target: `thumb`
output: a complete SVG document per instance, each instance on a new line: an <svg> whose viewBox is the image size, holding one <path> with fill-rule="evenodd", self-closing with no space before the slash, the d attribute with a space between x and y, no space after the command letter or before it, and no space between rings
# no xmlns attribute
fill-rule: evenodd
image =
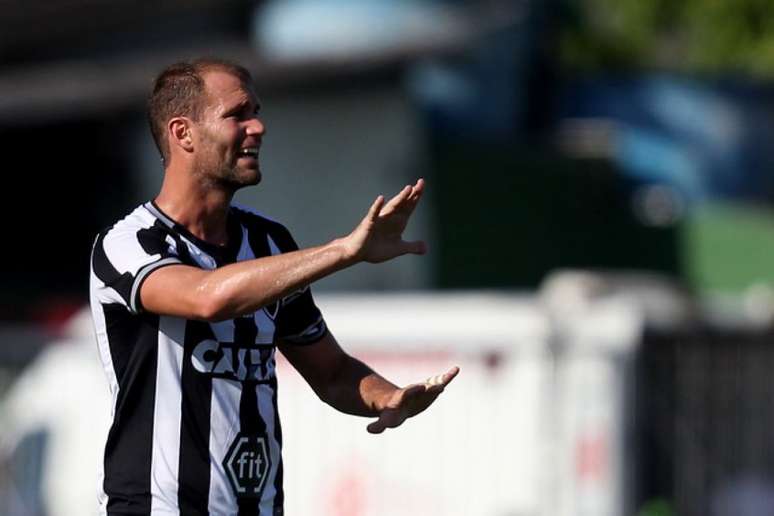
<svg viewBox="0 0 774 516"><path fill-rule="evenodd" d="M398 410L392 409L386 409L381 412L378 419L367 426L367 430L369 433L376 434L382 433L387 428L393 428L399 426L402 422L404 418L401 418Z"/></svg>
<svg viewBox="0 0 774 516"><path fill-rule="evenodd" d="M423 241L414 241L410 242L404 242L403 249L405 253L412 254L422 255L426 254L427 250L427 244Z"/></svg>
<svg viewBox="0 0 774 516"><path fill-rule="evenodd" d="M380 434L385 430L386 426L382 422L380 417L378 420L371 423L367 426L367 431L372 434Z"/></svg>
<svg viewBox="0 0 774 516"><path fill-rule="evenodd" d="M367 216L367 219L372 221L376 219L381 211L385 201L384 196L379 195L375 200L369 209Z"/></svg>

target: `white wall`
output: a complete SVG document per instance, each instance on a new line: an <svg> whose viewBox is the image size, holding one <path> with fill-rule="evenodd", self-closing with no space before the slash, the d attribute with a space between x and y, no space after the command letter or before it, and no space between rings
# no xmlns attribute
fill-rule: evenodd
<svg viewBox="0 0 774 516"><path fill-rule="evenodd" d="M557 320L538 297L512 294L472 293L417 294L383 295L321 294L316 297L329 325L343 347L398 384L416 383L458 364L462 372L427 412L379 436L366 433L368 419L342 415L320 402L294 370L282 359L278 366L280 402L284 433L286 507L288 515L355 516L409 515L430 516L620 516L627 511L627 481L633 468L625 446L627 359L635 349L643 318L623 299L600 300ZM50 516L94 513L97 470L109 408L106 385L88 325L72 342L51 346L21 378L3 404L0 416L0 460L26 432L48 427L51 437L45 458L44 485Z"/></svg>

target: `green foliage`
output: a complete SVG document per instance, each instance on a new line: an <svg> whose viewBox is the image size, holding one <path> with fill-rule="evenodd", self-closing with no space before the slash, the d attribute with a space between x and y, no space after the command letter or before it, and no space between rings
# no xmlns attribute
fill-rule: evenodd
<svg viewBox="0 0 774 516"><path fill-rule="evenodd" d="M769 0L591 0L565 0L559 42L562 65L575 70L663 70L693 73L737 73L761 77L774 77L774 1Z"/></svg>

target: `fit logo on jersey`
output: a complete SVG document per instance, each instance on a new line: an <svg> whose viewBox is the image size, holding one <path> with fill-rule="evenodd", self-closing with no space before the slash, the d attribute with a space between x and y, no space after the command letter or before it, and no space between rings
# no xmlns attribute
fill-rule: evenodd
<svg viewBox="0 0 774 516"><path fill-rule="evenodd" d="M224 461L223 465L233 489L238 497L260 497L266 482L267 475L270 470L270 460L267 450L266 439L263 437L247 435L240 432L232 443Z"/></svg>
<svg viewBox="0 0 774 516"><path fill-rule="evenodd" d="M220 342L210 339L206 339L197 344L192 352L191 359L193 366L199 372L214 377L242 381L249 380L266 381L274 378L273 346L251 347L243 347L231 342Z"/></svg>

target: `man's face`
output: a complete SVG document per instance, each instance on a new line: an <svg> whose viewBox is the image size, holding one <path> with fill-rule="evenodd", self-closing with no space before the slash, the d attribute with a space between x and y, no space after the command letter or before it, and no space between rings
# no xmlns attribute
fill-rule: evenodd
<svg viewBox="0 0 774 516"><path fill-rule="evenodd" d="M222 71L211 71L204 74L205 94L202 111L199 120L194 123L195 131L195 171L207 180L235 190L245 186L257 184L261 178L258 156L262 138L265 131L264 126L257 116L260 105L255 93L250 85L243 84L238 77Z"/></svg>

